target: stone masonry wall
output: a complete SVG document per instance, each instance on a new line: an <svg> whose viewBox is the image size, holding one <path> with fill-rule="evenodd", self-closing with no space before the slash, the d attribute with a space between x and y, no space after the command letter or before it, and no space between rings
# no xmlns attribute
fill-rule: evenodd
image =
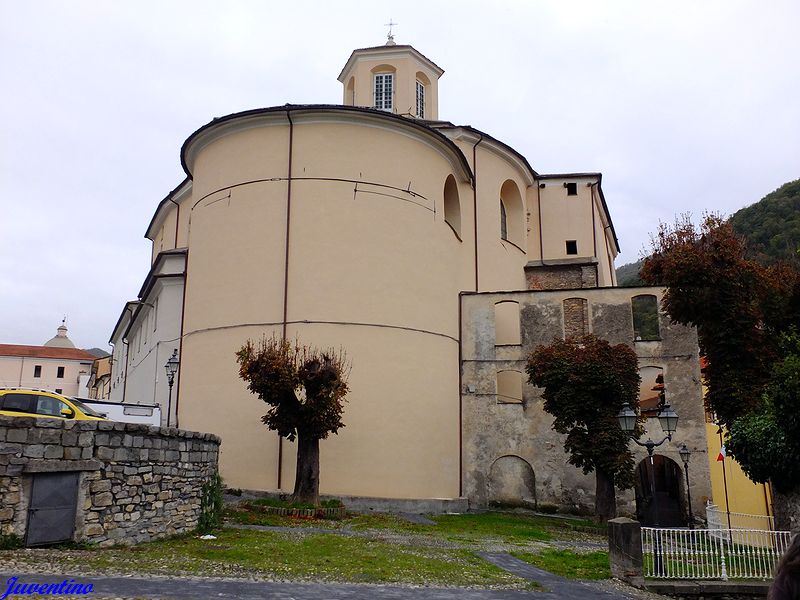
<svg viewBox="0 0 800 600"><path fill-rule="evenodd" d="M527 289L536 290L596 288L598 284L597 269L597 264L531 265L525 267L526 283Z"/></svg>
<svg viewBox="0 0 800 600"><path fill-rule="evenodd" d="M553 418L543 410L541 391L528 383L525 368L527 355L537 347L564 337L570 318L565 309L579 304L568 300L583 297L588 305L587 331L616 344L627 344L635 350L641 367L657 366L663 369L668 398L680 418L674 441L664 443L656 452L683 466L677 449L684 441L693 453L690 470L694 515L704 515L704 503L711 495L697 340L695 329L674 324L663 314L659 315L660 339L653 341L635 341L630 298L639 294L654 294L660 300L663 288L596 288L590 289L462 294L462 323L463 493L473 506L484 506L512 492L519 496L521 503L545 503L558 505L565 509L591 511L594 503L594 474L584 475L579 468L569 465L563 448L564 437L552 430ZM494 304L500 301L519 302L521 345L495 345ZM519 371L523 387L523 403L505 403L498 399L496 390L497 372ZM634 493L630 490L618 494L618 506L623 514L633 514L635 510ZM648 419L646 435L658 440L663 435L657 419ZM510 488L507 481L523 481L518 474L529 470L529 489ZM630 444L637 464L646 457L646 449ZM681 482L681 495L686 496Z"/></svg>
<svg viewBox="0 0 800 600"><path fill-rule="evenodd" d="M215 435L144 425L112 422L0 417L0 534L25 535L32 482L36 473L61 472L79 472L74 541L97 543L102 546L138 543L195 529L198 521L202 486L217 469L220 439Z"/></svg>

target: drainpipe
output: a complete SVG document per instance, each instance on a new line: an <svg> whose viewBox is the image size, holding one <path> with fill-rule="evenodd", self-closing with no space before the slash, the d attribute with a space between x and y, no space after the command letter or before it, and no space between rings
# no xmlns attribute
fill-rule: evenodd
<svg viewBox="0 0 800 600"><path fill-rule="evenodd" d="M288 307L288 288L289 266L290 236L291 204L292 180L293 138L293 122L291 116L291 111L287 109L286 113L289 124L288 161L287 192L287 206L285 248L284 281L283 314L282 333L282 341L286 341L287 335ZM280 490L282 486L282 461L283 451L282 438L279 434L278 445L277 472L277 488Z"/></svg>
<svg viewBox="0 0 800 600"><path fill-rule="evenodd" d="M175 201L171 196L170 199L171 202L176 205L177 209L175 229L174 239L174 243L173 248L178 248L178 234L179 230L180 210L180 204Z"/></svg>
<svg viewBox="0 0 800 600"><path fill-rule="evenodd" d="M183 289L181 310L180 331L178 343L178 353L180 358L176 375L175 408L175 427L179 429L179 409L181 374L184 360L183 347L186 299L188 283L188 275L189 251L187 246L187 251L185 257L185 262L183 274Z"/></svg>
<svg viewBox="0 0 800 600"><path fill-rule="evenodd" d="M458 435L459 445L459 497L463 497L463 407L462 392L463 380L462 369L463 353L461 340L462 334L462 293L459 293L458 320L458 383L459 405L459 430Z"/></svg>
<svg viewBox="0 0 800 600"><path fill-rule="evenodd" d="M541 186L546 185L537 182L536 188L537 192L538 225L539 235L539 239L540 259L543 265L544 264L543 245L543 235L542 220L541 199L540 190Z"/></svg>
<svg viewBox="0 0 800 600"><path fill-rule="evenodd" d="M476 148L481 143L484 138L483 134L479 132L479 139L473 146L472 152L473 156L473 206L474 228L474 261L475 283L475 292L479 292L479 277L478 264L479 260L478 253L478 224L477 201L477 192L478 174L476 161L477 157ZM459 363L459 369L461 367Z"/></svg>

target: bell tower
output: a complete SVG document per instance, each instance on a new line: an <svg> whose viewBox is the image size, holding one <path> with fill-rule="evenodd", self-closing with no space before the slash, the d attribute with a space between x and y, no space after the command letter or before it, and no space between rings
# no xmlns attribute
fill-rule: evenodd
<svg viewBox="0 0 800 600"><path fill-rule="evenodd" d="M385 45L354 50L337 79L343 84L343 105L369 107L412 118L428 120L438 120L438 80L444 72L440 67L409 45L397 45L391 32Z"/></svg>

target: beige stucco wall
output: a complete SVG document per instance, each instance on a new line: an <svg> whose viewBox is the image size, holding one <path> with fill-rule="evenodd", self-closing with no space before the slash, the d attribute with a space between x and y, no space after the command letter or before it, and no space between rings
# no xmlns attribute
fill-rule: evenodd
<svg viewBox="0 0 800 600"><path fill-rule="evenodd" d="M478 135L459 128L441 129L458 147L453 149L432 133L418 130L411 120L340 111L307 109L293 111L291 210L286 334L309 344L345 348L354 363L343 431L322 443L322 493L403 498L455 497L459 495L458 293L475 289L475 221L472 186L462 161L477 172L477 232L479 291L525 289L525 264L539 258L537 181L517 155L487 138L472 151ZM153 236L153 251L189 247L178 397L180 427L214 432L223 438L220 463L225 482L236 488L277 489L279 438L259 421L267 407L250 395L238 377L234 353L247 339L282 333L290 129L285 111L217 122L190 140L185 158L192 177L188 190L175 196L180 208L168 204ZM587 195L571 213L555 202L543 217L545 236L576 230L591 238L591 195ZM520 234L513 244L500 237L500 191L506 180L518 187L522 206L518 214L509 214ZM460 239L444 221L443 191L447 176L455 175L460 204ZM280 488L291 490L294 472L294 445L283 441ZM564 257L563 238L557 248L545 248L545 259ZM356 69L371 69L368 64L356 63Z"/></svg>
<svg viewBox="0 0 800 600"><path fill-rule="evenodd" d="M417 73L421 72L431 83L426 83L425 120L438 120L438 74L417 58L407 48L378 48L373 54L358 56L351 68L342 74L343 90L343 104L368 107L374 107L374 73L394 73L393 113L416 115L416 89ZM348 85L352 77L354 85L354 97L348 93Z"/></svg>
<svg viewBox="0 0 800 600"><path fill-rule="evenodd" d="M344 419L347 427L322 445L322 492L410 498L458 496L458 293L463 287L461 264L471 257L471 248L458 240L443 220L443 185L452 168L451 161L411 133L353 121L325 122L297 117L294 129L292 203L287 316L289 338L296 336L304 343L345 348L352 361L351 392ZM231 486L274 489L277 485L277 439L258 421L266 407L247 392L236 374L235 351L248 339L279 330L282 322L287 181L282 180L248 184L228 189L242 182L287 176L288 124L284 118L262 127L236 132L212 142L196 155L193 194L198 198L222 188L192 210L180 390L180 426L211 429L223 437L222 472ZM282 488L291 488L293 474L291 445L285 444ZM384 160L387 150L395 154L396 160Z"/></svg>
<svg viewBox="0 0 800 600"><path fill-rule="evenodd" d="M43 358L35 357L0 356L0 387L23 387L41 389L52 391L60 390L62 394L69 396L85 395L85 389L81 390L79 386L79 379L82 374L88 376L91 370L92 360L88 358L84 360ZM41 377L34 378L34 368L37 365L41 366ZM64 375L61 379L57 377L58 367L64 367Z"/></svg>

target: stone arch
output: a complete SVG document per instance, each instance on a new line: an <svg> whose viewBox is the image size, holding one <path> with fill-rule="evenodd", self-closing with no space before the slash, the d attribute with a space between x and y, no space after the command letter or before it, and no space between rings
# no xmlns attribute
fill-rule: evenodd
<svg viewBox="0 0 800 600"><path fill-rule="evenodd" d="M444 188L444 220L451 228L460 241L461 239L461 218L460 203L457 184L453 175L449 174L445 181Z"/></svg>
<svg viewBox="0 0 800 600"><path fill-rule="evenodd" d="M517 345L521 344L520 318L520 310L518 301L505 300L495 303L495 345Z"/></svg>
<svg viewBox="0 0 800 600"><path fill-rule="evenodd" d="M683 481L683 473L681 467L673 460L663 455L655 454L651 457L645 458L638 463L635 474L636 517L643 526L676 527L683 527L687 525L686 512L686 496Z"/></svg>
<svg viewBox="0 0 800 600"><path fill-rule="evenodd" d="M634 341L649 341L660 340L658 301L656 296L651 294L642 294L631 297L631 307L633 320L634 336Z"/></svg>
<svg viewBox="0 0 800 600"><path fill-rule="evenodd" d="M517 455L509 454L497 458L490 467L487 482L487 501L491 504L536 507L535 473L529 462Z"/></svg>
<svg viewBox="0 0 800 600"><path fill-rule="evenodd" d="M513 180L509 179L502 184L500 192L501 232L501 238L512 243L521 249L524 243L524 231L525 223L522 197L518 186Z"/></svg>

